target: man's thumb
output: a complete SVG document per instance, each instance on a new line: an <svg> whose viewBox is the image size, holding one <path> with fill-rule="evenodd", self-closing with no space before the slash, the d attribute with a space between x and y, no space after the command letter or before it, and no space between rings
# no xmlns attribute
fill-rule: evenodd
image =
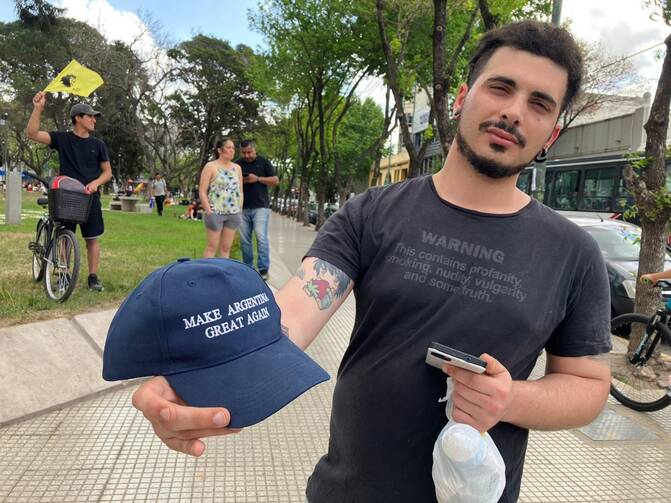
<svg viewBox="0 0 671 503"><path fill-rule="evenodd" d="M479 357L487 363L486 374L491 375L496 375L502 373L507 372L507 370L500 362L490 355L485 353Z"/></svg>

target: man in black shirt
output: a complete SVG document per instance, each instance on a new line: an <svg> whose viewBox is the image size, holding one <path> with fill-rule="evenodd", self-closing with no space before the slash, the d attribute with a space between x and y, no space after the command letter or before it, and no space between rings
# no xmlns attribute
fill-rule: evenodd
<svg viewBox="0 0 671 503"><path fill-rule="evenodd" d="M81 232L86 242L89 272L88 287L95 291L103 291L103 285L97 275L100 256L100 248L98 239L104 232L104 225L98 188L112 179L112 172L106 145L103 141L90 135L95 130L96 118L101 114L86 103L75 104L69 112L73 127L70 132L48 132L40 130L40 118L46 103L46 93L38 92L33 99L34 108L29 120L26 133L28 138L46 145L59 152L60 166L59 175L73 178L84 184L93 197L89 218L86 223L80 225ZM66 225L74 230L75 224Z"/></svg>
<svg viewBox="0 0 671 503"><path fill-rule="evenodd" d="M254 143L250 140L243 140L241 144L241 158L234 161L242 167L243 179L243 192L244 196L242 224L240 228L241 244L243 260L247 265L254 267L253 255L252 232L256 237L258 249L257 262L258 270L264 280L268 280L268 272L270 264L268 235L269 207L268 187L277 185L279 181L271 164L266 158L257 155Z"/></svg>
<svg viewBox="0 0 671 503"><path fill-rule="evenodd" d="M424 363L427 348L433 341L478 355L488 364L483 375L445 364L442 370L453 378L453 420L490 433L506 464L506 487L498 503L514 503L518 499L529 429L555 430L579 427L592 421L603 408L609 393L610 308L607 272L597 242L583 230L515 187L520 171L559 137L559 118L579 90L583 63L579 48L566 29L544 23L525 21L496 28L483 36L470 63L468 81L460 86L452 105L459 127L442 169L434 175L370 189L352 199L323 226L297 272L276 295L287 337L305 349L352 290L356 297L356 321L339 369L333 397L328 451L317 464L305 491L309 503L378 502L392 503L437 502L431 473L433 444L446 421L444 405L437 400L445 393L445 374ZM152 423L156 434L172 449L200 457L205 448L202 437L236 432L227 428L232 415L225 407L201 408L185 406L162 376L142 384L132 401ZM541 351L546 351L546 373L541 379L527 380Z"/></svg>

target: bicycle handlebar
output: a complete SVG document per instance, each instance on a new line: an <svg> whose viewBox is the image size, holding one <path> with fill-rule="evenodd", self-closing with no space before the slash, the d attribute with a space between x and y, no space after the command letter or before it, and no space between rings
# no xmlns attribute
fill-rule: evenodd
<svg viewBox="0 0 671 503"><path fill-rule="evenodd" d="M37 175L26 170L27 171L24 171L28 176L41 182L44 184L46 188L49 188L49 181Z"/></svg>

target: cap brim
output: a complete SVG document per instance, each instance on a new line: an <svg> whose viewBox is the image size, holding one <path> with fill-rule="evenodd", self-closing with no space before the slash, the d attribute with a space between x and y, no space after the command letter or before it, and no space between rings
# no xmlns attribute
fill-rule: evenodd
<svg viewBox="0 0 671 503"><path fill-rule="evenodd" d="M312 387L329 379L329 375L306 354L296 346L285 336L281 336L278 341L237 359L224 364L197 370L168 375L164 376L176 392L188 405L202 407L224 407L229 410L231 417L229 427L236 428L247 427L262 421L282 408Z"/></svg>

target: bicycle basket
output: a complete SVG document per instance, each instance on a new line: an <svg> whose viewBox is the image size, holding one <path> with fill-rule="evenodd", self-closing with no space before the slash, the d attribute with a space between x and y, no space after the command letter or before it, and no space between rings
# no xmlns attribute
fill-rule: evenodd
<svg viewBox="0 0 671 503"><path fill-rule="evenodd" d="M79 181L69 177L63 176L57 176L51 180L48 192L48 204L49 214L52 219L56 221L62 221L82 224L88 220L92 199L92 195L86 191L85 186Z"/></svg>

